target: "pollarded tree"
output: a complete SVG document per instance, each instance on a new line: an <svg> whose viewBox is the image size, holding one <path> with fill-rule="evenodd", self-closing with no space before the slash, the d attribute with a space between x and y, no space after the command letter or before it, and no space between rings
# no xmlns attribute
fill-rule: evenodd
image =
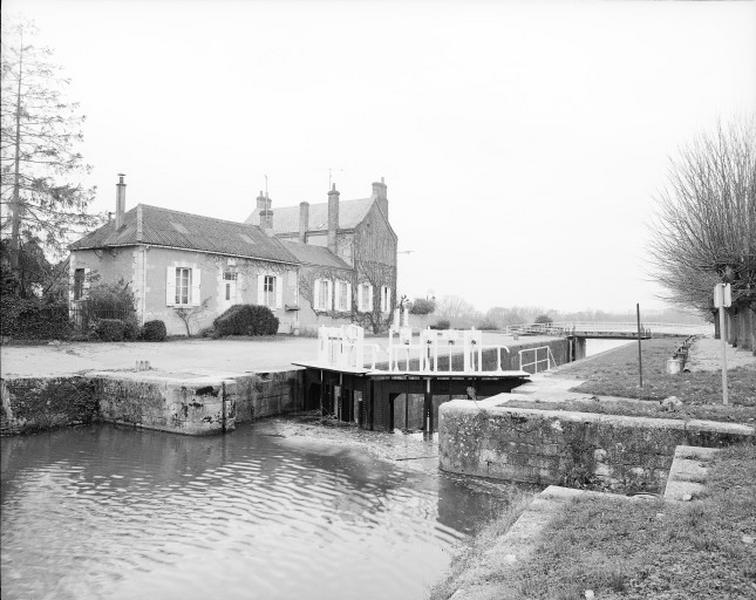
<svg viewBox="0 0 756 600"><path fill-rule="evenodd" d="M85 117L78 114L78 104L66 101L63 92L69 81L61 77L60 68L50 62L52 51L34 44L35 28L29 23L3 24L1 65L2 93L0 108L2 135L2 148L0 158L2 173L0 196L0 223L4 237L9 238L9 259L11 271L16 275L22 264L21 256L23 244L30 240L37 240L49 251L55 252L63 249L68 237L78 227L93 226L97 220L86 211L95 190L83 188L77 179L88 169L76 147L82 140L81 128Z"/></svg>
<svg viewBox="0 0 756 600"><path fill-rule="evenodd" d="M742 301L752 297L756 290L756 116L723 129L721 125L713 135L703 135L683 150L671 166L668 187L661 193L651 250L657 278L670 292L668 299L690 306L710 315L714 283L724 281L731 283L734 299Z"/></svg>

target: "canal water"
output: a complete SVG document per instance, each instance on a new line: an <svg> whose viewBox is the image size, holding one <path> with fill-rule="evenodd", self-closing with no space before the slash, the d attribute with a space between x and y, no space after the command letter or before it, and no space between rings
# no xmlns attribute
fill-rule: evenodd
<svg viewBox="0 0 756 600"><path fill-rule="evenodd" d="M421 469L411 460L378 457L347 439L354 431L333 432L345 439L311 438L295 424L275 420L242 426L228 436L200 438L103 426L94 426L2 440L1 553L2 597L9 599L182 599L416 599L424 597L449 564L450 557L471 532L502 511L523 488L447 476L437 472L436 445L421 438L406 446L406 435L379 434L386 449L403 444L410 459L425 455L428 468Z"/></svg>

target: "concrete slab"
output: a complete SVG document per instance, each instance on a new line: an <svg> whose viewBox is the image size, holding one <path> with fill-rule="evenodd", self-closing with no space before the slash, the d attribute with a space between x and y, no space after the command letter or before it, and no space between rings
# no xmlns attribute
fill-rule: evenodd
<svg viewBox="0 0 756 600"><path fill-rule="evenodd" d="M710 464L718 450L714 448L709 448L681 445L676 448L664 493L664 500L683 502L694 500L704 492L706 478Z"/></svg>

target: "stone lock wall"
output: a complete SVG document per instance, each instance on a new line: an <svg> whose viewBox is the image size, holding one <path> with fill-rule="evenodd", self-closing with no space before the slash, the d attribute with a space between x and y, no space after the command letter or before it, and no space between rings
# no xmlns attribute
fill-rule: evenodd
<svg viewBox="0 0 756 600"><path fill-rule="evenodd" d="M0 430L3 434L26 433L54 428L62 426L92 422L98 418L99 408L97 397L94 393L94 384L88 377L72 377L42 378L25 378L3 379L0 383L0 395L2 399L2 411L0 415Z"/></svg>
<svg viewBox="0 0 756 600"><path fill-rule="evenodd" d="M661 491L677 445L719 447L747 439L755 440L753 427L719 422L632 417L508 407L495 397L477 403L461 400L445 403L440 410L439 435L440 466L443 470L486 477L534 483L566 485L572 487L594 487L620 491Z"/></svg>
<svg viewBox="0 0 756 600"><path fill-rule="evenodd" d="M101 421L191 435L215 434L233 430L237 422L247 422L263 417L279 415L303 409L302 370L223 377L180 376L147 372L93 372L83 376L52 378L21 378L2 380L2 410L0 424L3 434L27 433L71 425Z"/></svg>

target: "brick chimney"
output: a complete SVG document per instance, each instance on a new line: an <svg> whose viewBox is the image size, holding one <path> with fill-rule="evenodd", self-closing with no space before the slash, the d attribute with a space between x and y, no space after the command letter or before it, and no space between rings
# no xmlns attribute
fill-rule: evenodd
<svg viewBox="0 0 756 600"><path fill-rule="evenodd" d="M256 199L256 211L260 219L259 223L262 227L262 212L271 208L271 201L269 197L261 191Z"/></svg>
<svg viewBox="0 0 756 600"><path fill-rule="evenodd" d="M388 219L388 210L387 187L382 176L380 182L372 182L372 194L371 198L377 201L386 218Z"/></svg>
<svg viewBox="0 0 756 600"><path fill-rule="evenodd" d="M305 244L307 240L307 231L309 227L309 203L303 200L300 204L299 227L299 240Z"/></svg>
<svg viewBox="0 0 756 600"><path fill-rule="evenodd" d="M336 236L339 223L339 194L334 183L328 193L328 219L327 242L328 249L335 254L337 245L336 240Z"/></svg>
<svg viewBox="0 0 756 600"><path fill-rule="evenodd" d="M126 185L124 181L125 174L118 173L119 180L116 186L117 190L116 197L115 226L117 231L123 224L125 209L125 203Z"/></svg>

